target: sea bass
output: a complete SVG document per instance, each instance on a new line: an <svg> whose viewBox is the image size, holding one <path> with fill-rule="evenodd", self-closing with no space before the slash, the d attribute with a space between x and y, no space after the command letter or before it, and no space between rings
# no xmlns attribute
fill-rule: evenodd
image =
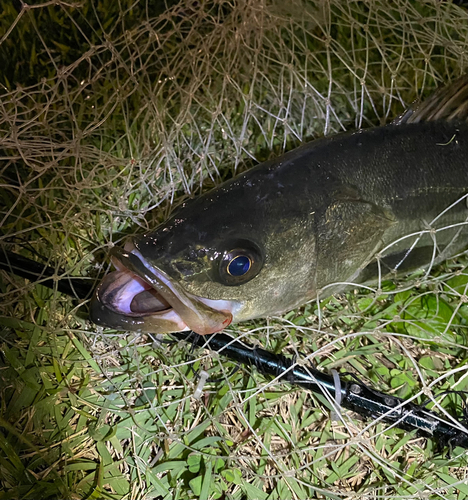
<svg viewBox="0 0 468 500"><path fill-rule="evenodd" d="M283 313L309 301L342 290L348 284L375 281L393 271L401 272L439 262L468 247L467 205L465 196L468 192L468 79L466 75L413 108L389 125L321 138L257 166L196 199L188 201L168 220L153 231L133 238L123 249L113 248L111 258L116 270L106 275L96 289L90 307L90 317L96 324L122 330L165 333L190 329L200 334L219 332L231 323Z"/></svg>

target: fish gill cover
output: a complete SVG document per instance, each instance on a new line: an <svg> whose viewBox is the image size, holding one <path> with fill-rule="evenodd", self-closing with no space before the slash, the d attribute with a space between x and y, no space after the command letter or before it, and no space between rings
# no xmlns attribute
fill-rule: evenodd
<svg viewBox="0 0 468 500"><path fill-rule="evenodd" d="M157 226L177 206L251 166L314 138L347 130L388 123L413 102L464 73L467 66L468 12L451 2L373 1L271 1L255 0L172 2L105 1L58 2L3 2L0 17L0 167L1 247L56 267L57 277L86 276L94 284L109 267L107 252L130 236ZM103 330L87 321L86 305L2 272L0 284L0 434L0 498L266 498L466 498L466 452L458 448L440 455L436 444L377 421L361 421L348 411L333 422L322 400L208 353L163 338ZM252 345L294 356L299 364L311 362L324 371L350 372L377 388L449 414L462 413L463 398L446 390L466 391L466 326L468 318L466 257L462 255L428 271L314 302L281 317L234 325L226 331ZM202 369L210 376L200 400L192 398Z"/></svg>

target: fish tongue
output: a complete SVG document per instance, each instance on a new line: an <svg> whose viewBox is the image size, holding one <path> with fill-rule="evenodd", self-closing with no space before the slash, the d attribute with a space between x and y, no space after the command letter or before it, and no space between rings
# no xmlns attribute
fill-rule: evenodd
<svg viewBox="0 0 468 500"><path fill-rule="evenodd" d="M169 309L171 307L169 303L158 293L154 290L150 289L152 290L147 290L136 295L131 301L130 308L133 313L141 314L148 313L157 312Z"/></svg>

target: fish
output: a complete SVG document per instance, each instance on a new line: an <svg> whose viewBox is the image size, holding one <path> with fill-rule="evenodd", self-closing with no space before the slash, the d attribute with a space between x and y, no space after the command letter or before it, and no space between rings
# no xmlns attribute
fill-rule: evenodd
<svg viewBox="0 0 468 500"><path fill-rule="evenodd" d="M363 283L379 283L387 276L432 266L466 249L468 242L467 211L468 179L468 78L466 74L410 108L390 124L322 137L247 170L208 192L185 202L164 223L147 233L135 236L122 247L113 247L110 257L115 269L104 277L95 290L90 305L90 319L98 325L124 331L163 333L191 330L201 335L217 333L233 323L283 314L304 304Z"/></svg>

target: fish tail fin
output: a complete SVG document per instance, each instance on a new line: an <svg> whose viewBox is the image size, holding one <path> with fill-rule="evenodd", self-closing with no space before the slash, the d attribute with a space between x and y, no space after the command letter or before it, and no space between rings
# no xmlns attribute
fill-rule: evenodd
<svg viewBox="0 0 468 500"><path fill-rule="evenodd" d="M449 85L439 89L422 102L417 102L402 115L392 123L396 125L442 120L445 121L468 121L468 73L459 78Z"/></svg>

